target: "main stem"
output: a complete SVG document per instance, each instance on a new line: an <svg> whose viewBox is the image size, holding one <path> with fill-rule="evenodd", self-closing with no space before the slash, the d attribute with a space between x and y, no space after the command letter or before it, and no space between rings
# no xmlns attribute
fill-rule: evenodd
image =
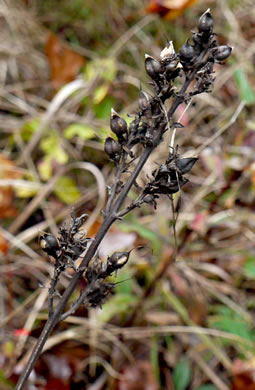
<svg viewBox="0 0 255 390"><path fill-rule="evenodd" d="M113 210L106 215L103 223L94 240L88 249L82 261L78 270L74 275L55 309L53 314L47 321L43 329L33 350L29 360L16 386L15 390L22 390L43 349L44 346L50 334L56 325L61 314L65 308L83 273L84 267L86 267L93 256L94 256L99 245L112 224L116 219L116 215L140 172L152 151L154 147L152 146L146 148L141 156L139 161L129 179L120 194L116 202L113 207Z"/></svg>
<svg viewBox="0 0 255 390"><path fill-rule="evenodd" d="M109 211L106 205L106 212L104 217L104 221L94 240L88 249L79 267L78 271L74 275L54 311L51 317L49 317L45 325L33 350L29 360L16 386L15 390L22 390L43 349L44 346L50 334L56 325L69 300L71 295L75 289L83 273L93 256L95 255L96 251L105 235L113 223L118 217L118 213L127 195L144 165L151 153L157 146L164 132L165 124L162 124L158 130L158 133L154 145L146 147L137 164L132 174L112 207L111 206ZM179 105L183 100L183 96L194 77L196 72L194 70L188 79L187 77L179 94L175 98L168 112L168 119L170 119Z"/></svg>

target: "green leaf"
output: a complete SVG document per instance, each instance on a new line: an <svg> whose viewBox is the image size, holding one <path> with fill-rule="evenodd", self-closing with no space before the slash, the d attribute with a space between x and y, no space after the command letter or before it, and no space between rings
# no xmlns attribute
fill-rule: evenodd
<svg viewBox="0 0 255 390"><path fill-rule="evenodd" d="M77 136L83 140L87 140L91 139L95 136L95 132L90 126L82 124L76 123L67 127L64 131L64 136L66 139L70 139L74 137L75 136Z"/></svg>
<svg viewBox="0 0 255 390"><path fill-rule="evenodd" d="M244 266L245 275L250 279L255 279L255 259L252 255L251 258L250 256Z"/></svg>
<svg viewBox="0 0 255 390"><path fill-rule="evenodd" d="M81 194L74 180L69 177L65 176L62 176L57 182L55 188L54 187L54 192L58 198L62 201L67 204L71 204L75 202L80 198Z"/></svg>
<svg viewBox="0 0 255 390"><path fill-rule="evenodd" d="M159 340L158 336L153 336L151 344L150 352L150 356L153 369L155 376L158 382L159 384L160 382L160 373L159 354L158 348L159 344Z"/></svg>
<svg viewBox="0 0 255 390"><path fill-rule="evenodd" d="M93 100L94 104L100 104L106 96L109 88L108 84L104 83L105 84L101 85L95 89L94 93L94 97Z"/></svg>
<svg viewBox="0 0 255 390"><path fill-rule="evenodd" d="M248 79L245 73L241 67L234 72L234 77L242 100L248 104L254 104L255 102L255 95L252 89Z"/></svg>
<svg viewBox="0 0 255 390"><path fill-rule="evenodd" d="M206 384L201 386L197 388L195 389L197 390L218 390L218 388L211 384Z"/></svg>
<svg viewBox="0 0 255 390"><path fill-rule="evenodd" d="M130 306L132 306L136 303L138 298L134 295L126 294L116 294L103 305L101 313L99 313L99 319L104 322L108 322L112 317L116 315L120 315L126 313Z"/></svg>
<svg viewBox="0 0 255 390"><path fill-rule="evenodd" d="M5 385L5 389L7 385L10 389L14 389L15 388L15 384L10 380L7 378L6 377L3 371L1 369L0 372L0 383L4 384Z"/></svg>
<svg viewBox="0 0 255 390"><path fill-rule="evenodd" d="M96 118L101 119L109 118L111 110L111 109L114 105L115 101L112 96L106 96L104 100L99 104L95 104L93 107L93 108Z"/></svg>
<svg viewBox="0 0 255 390"><path fill-rule="evenodd" d="M35 118L29 121L24 124L22 129L21 132L21 136L24 142L28 142L31 138L33 134L37 131L38 127L39 127L40 121L38 118Z"/></svg>
<svg viewBox="0 0 255 390"><path fill-rule="evenodd" d="M223 305L219 305L215 308L217 308L218 316L217 316L211 320L212 324L217 328L224 331L237 335L245 339L252 341L254 340L254 331L250 327L249 323L246 322L239 314L227 307Z"/></svg>
<svg viewBox="0 0 255 390"><path fill-rule="evenodd" d="M40 175L43 180L47 180L51 177L52 173L52 161L56 161L61 164L65 164L68 161L69 157L68 155L62 147L60 139L57 134L53 133L48 135L41 141L40 146L45 155L38 167Z"/></svg>
<svg viewBox="0 0 255 390"><path fill-rule="evenodd" d="M118 283L115 288L115 292L118 294L125 294L130 295L133 293L132 292L134 281L132 278L132 273L125 269L118 272L116 279L115 277L113 282Z"/></svg>
<svg viewBox="0 0 255 390"><path fill-rule="evenodd" d="M191 369L190 364L188 360L184 360L179 362L174 369L173 374L173 380L175 388L175 390L185 390L189 384L191 379Z"/></svg>
<svg viewBox="0 0 255 390"><path fill-rule="evenodd" d="M85 72L85 78L89 81L96 77L99 77L104 80L108 82L112 82L116 76L117 70L116 64L114 58L103 58L101 59L97 59L92 62L88 63L84 70Z"/></svg>

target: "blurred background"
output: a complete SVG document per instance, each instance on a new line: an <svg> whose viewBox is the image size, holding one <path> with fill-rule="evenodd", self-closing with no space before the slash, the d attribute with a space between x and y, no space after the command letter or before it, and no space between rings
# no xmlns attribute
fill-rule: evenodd
<svg viewBox="0 0 255 390"><path fill-rule="evenodd" d="M77 215L88 212L89 216L84 227L91 238L95 235L102 221L100 211L106 200L106 184L112 184L113 167L103 150L105 137L110 133L109 121L111 106L127 120L132 120L126 114L135 114L141 83L145 90L150 91L149 80L144 68L144 53L157 57L168 40L172 40L177 51L196 28L200 16L207 8L211 9L218 41L234 47L233 54L226 64L216 66L214 92L195 96L187 110L181 105L176 115L176 121L182 115L183 128L177 129L176 142L184 156L198 156L199 160L189 176L190 183L181 192L181 204L176 227L178 255L173 263L175 245L171 204L167 198L161 197L156 211L148 205L132 213L114 225L101 246L100 254L103 258L115 251L142 245L145 249L133 251L128 265L112 280L121 282L101 309L88 310L82 307L58 326L49 339L32 375L28 390L106 389L121 390L216 390L255 390L255 298L255 222L254 218L255 204L255 5L253 0L139 0L97 0L0 0L0 328L0 389L13 389L47 317L47 290L53 266L38 244L39 231L56 233L63 222L69 223L73 206ZM161 144L145 167L139 182L167 157L168 147L166 142ZM60 294L67 287L70 274L66 274L59 287ZM79 295L78 288L72 299ZM130 199L136 195L131 190Z"/></svg>

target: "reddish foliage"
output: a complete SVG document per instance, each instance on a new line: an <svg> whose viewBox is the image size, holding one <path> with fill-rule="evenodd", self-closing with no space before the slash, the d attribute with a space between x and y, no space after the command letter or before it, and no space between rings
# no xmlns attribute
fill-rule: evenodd
<svg viewBox="0 0 255 390"><path fill-rule="evenodd" d="M54 34L50 33L46 44L45 51L46 55L48 59L51 71L51 77L52 85L54 89L58 89L65 84L74 80L81 67L84 65L85 61L83 57L72 50L65 45L61 40L57 38Z"/></svg>
<svg viewBox="0 0 255 390"><path fill-rule="evenodd" d="M186 9L189 8L195 4L199 0L150 0L150 1L146 9L147 13L156 13L158 14L165 19L169 20L174 19L183 14Z"/></svg>

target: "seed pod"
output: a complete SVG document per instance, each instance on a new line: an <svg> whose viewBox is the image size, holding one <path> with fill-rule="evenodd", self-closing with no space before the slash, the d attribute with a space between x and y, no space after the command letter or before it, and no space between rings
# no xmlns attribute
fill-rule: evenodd
<svg viewBox="0 0 255 390"><path fill-rule="evenodd" d="M89 283L95 278L100 278L105 277L105 272L107 268L107 266L106 262L102 260L99 256L96 255L95 257L90 260L92 261L90 261L86 271L86 278Z"/></svg>
<svg viewBox="0 0 255 390"><path fill-rule="evenodd" d="M176 55L175 48L174 50L173 42L171 41L169 41L164 49L161 51L160 56L160 60L161 62L165 62L170 60L174 58Z"/></svg>
<svg viewBox="0 0 255 390"><path fill-rule="evenodd" d="M161 66L159 62L157 60L150 56L146 54L145 55L145 69L147 73L153 80L158 78L159 74L161 70Z"/></svg>
<svg viewBox="0 0 255 390"><path fill-rule="evenodd" d="M213 29L213 20L210 11L209 7L208 10L203 13L199 20L198 24L198 28L199 32L207 34L211 33Z"/></svg>
<svg viewBox="0 0 255 390"><path fill-rule="evenodd" d="M129 259L130 252L114 252L108 259L108 263L113 266L115 270L122 268L128 261Z"/></svg>
<svg viewBox="0 0 255 390"><path fill-rule="evenodd" d="M173 194L179 192L179 191L189 180L184 177L180 177L179 175L178 180L172 180L170 184L168 184L168 189L167 193L169 194Z"/></svg>
<svg viewBox="0 0 255 390"><path fill-rule="evenodd" d="M121 148L121 146L117 141L110 137L107 137L105 143L104 148L105 152L109 155L110 158L116 161L120 158Z"/></svg>
<svg viewBox="0 0 255 390"><path fill-rule="evenodd" d="M112 272L116 271L124 266L128 261L132 250L136 249L137 248L132 248L130 251L126 252L114 252L111 256L107 258L107 272L109 276Z"/></svg>
<svg viewBox="0 0 255 390"><path fill-rule="evenodd" d="M222 45L221 47L220 45L214 53L214 56L215 60L220 61L220 62L226 60L230 55L232 51L232 47L226 45Z"/></svg>
<svg viewBox="0 0 255 390"><path fill-rule="evenodd" d="M195 55L195 51L193 46L190 44L188 40L187 40L185 44L181 47L180 52L179 50L180 60L183 62L190 62L194 56Z"/></svg>
<svg viewBox="0 0 255 390"><path fill-rule="evenodd" d="M57 251L59 251L60 250L59 243L56 237L53 235L45 232L41 232L39 236L39 239L40 245L43 251L47 253L49 255L55 258L57 257Z"/></svg>
<svg viewBox="0 0 255 390"><path fill-rule="evenodd" d="M116 134L119 139L123 140L123 138L126 138L127 132L127 124L125 120L118 115L116 111L112 108L111 110L111 114L110 125L112 131Z"/></svg>
<svg viewBox="0 0 255 390"><path fill-rule="evenodd" d="M138 103L141 110L143 111L147 110L150 106L150 102L149 95L141 90L139 99Z"/></svg>
<svg viewBox="0 0 255 390"><path fill-rule="evenodd" d="M198 159L199 158L192 157L191 158L187 158L177 159L176 162L177 168L180 170L181 174L185 174L189 172L197 161Z"/></svg>

